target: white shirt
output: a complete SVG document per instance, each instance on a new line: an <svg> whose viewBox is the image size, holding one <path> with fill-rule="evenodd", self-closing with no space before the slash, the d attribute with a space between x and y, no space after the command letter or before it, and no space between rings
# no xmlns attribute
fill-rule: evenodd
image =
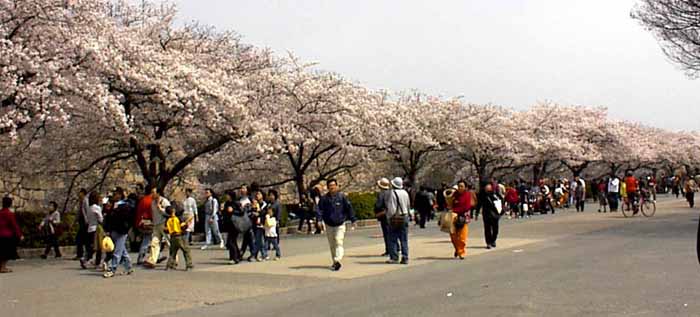
<svg viewBox="0 0 700 317"><path fill-rule="evenodd" d="M99 205L95 204L91 206L90 207L87 216L88 228L88 232L95 232L97 228L98 224L102 223L103 219L102 213L102 209Z"/></svg>
<svg viewBox="0 0 700 317"><path fill-rule="evenodd" d="M620 189L620 180L617 178L613 178L609 180L608 185L608 192L615 193L619 193Z"/></svg>
<svg viewBox="0 0 700 317"><path fill-rule="evenodd" d="M193 197L189 197L184 200L183 205L183 215L185 219L186 220L191 218L186 229L187 232L193 232L194 230L194 217L196 217L198 211L196 203L196 201Z"/></svg>
<svg viewBox="0 0 700 317"><path fill-rule="evenodd" d="M167 217L164 213L167 207L171 206L170 201L165 198L161 196L158 201L154 200L152 203L152 218L155 225L163 224L167 221ZM161 206L164 209L160 209Z"/></svg>

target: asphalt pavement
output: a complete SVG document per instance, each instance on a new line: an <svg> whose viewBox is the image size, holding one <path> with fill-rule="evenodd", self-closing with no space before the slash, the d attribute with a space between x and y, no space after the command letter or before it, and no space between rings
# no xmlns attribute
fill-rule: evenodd
<svg viewBox="0 0 700 317"><path fill-rule="evenodd" d="M330 259L325 236L299 236L283 238L283 258L279 261L227 265L225 250L194 251L195 271L138 270L134 275L103 279L99 272L79 270L77 262L65 260L28 260L10 263L15 273L0 276L0 316L197 316L487 316L700 316L700 302L694 301L700 294L700 266L694 251L698 223L697 210L688 208L680 199L660 198L655 218L624 218L621 213L598 214L592 203L583 214L571 210L520 220L502 219L498 249L486 251L481 221L470 224L468 256L462 261L453 259L449 238L432 223L424 230L410 227L411 262L408 266L383 264L380 233L377 228L359 229L349 233L346 239L346 257L343 270L336 272L329 271Z"/></svg>

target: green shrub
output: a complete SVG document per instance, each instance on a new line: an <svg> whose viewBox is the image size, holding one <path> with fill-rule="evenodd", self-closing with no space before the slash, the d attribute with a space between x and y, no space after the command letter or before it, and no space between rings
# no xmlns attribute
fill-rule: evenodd
<svg viewBox="0 0 700 317"><path fill-rule="evenodd" d="M38 227L45 217L45 214L33 212L19 212L15 214L19 226L24 236L24 240L20 243L20 247L27 248L38 248L44 246L44 240L41 232ZM78 226L75 222L75 213L61 214L61 223L58 227L59 232L61 232L59 239L59 244L63 246L68 245L74 245Z"/></svg>
<svg viewBox="0 0 700 317"><path fill-rule="evenodd" d="M377 197L377 193L371 192L365 192L363 193L348 193L347 196L351 203L356 215L357 219L374 219L374 207Z"/></svg>

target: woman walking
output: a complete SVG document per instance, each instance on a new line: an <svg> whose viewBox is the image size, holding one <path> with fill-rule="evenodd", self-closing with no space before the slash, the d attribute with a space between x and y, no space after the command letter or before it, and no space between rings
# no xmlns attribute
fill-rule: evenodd
<svg viewBox="0 0 700 317"><path fill-rule="evenodd" d="M457 215L455 218L452 226L450 235L453 246L455 250L454 255L455 258L463 259L466 255L466 249L468 234L468 224L472 221L469 213L472 208L472 194L467 189L466 181L459 181L457 189L453 196L453 212Z"/></svg>
<svg viewBox="0 0 700 317"><path fill-rule="evenodd" d="M9 273L13 271L7 267L7 262L10 260L14 260L18 258L17 249L17 244L24 239L19 227L16 221L14 213L10 209L12 206L13 200L9 197L3 197L2 202L2 209L0 209L0 273Z"/></svg>
<svg viewBox="0 0 700 317"><path fill-rule="evenodd" d="M60 258L62 257L59 246L58 241L59 236L57 227L61 222L60 212L58 210L58 206L56 202L52 201L49 203L50 209L49 211L40 225L39 228L43 235L45 240L46 246L44 253L41 256L42 259L46 259L52 247L54 251L55 258Z"/></svg>
<svg viewBox="0 0 700 317"><path fill-rule="evenodd" d="M95 192L91 192L89 196L89 207L87 215L88 228L87 249L87 253L85 258L81 259L80 264L83 269L87 269L87 264L92 258L96 250L98 250L94 264L99 265L101 261L102 254L99 248L95 243L99 227L103 221L102 210L100 206L101 198L99 194Z"/></svg>

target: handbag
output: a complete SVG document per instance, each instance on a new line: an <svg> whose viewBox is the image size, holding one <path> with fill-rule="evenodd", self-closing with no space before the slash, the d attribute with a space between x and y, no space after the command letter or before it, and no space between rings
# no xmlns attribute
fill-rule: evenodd
<svg viewBox="0 0 700 317"><path fill-rule="evenodd" d="M458 214L454 222L455 228L458 229L458 230L463 228L468 222L466 214Z"/></svg>
<svg viewBox="0 0 700 317"><path fill-rule="evenodd" d="M439 220L439 224L441 232L451 233L451 228L453 223L456 216L455 212L450 211L446 211L446 212L441 213Z"/></svg>
<svg viewBox="0 0 700 317"><path fill-rule="evenodd" d="M394 191L394 194L397 200L398 207L398 211L392 215L392 216L389 220L392 227L395 228L400 228L406 225L406 216L401 205L400 200L396 191Z"/></svg>
<svg viewBox="0 0 700 317"><path fill-rule="evenodd" d="M234 228L240 232L246 232L251 229L252 225L252 222L249 216L245 215L240 216L238 215L233 215L231 218Z"/></svg>

